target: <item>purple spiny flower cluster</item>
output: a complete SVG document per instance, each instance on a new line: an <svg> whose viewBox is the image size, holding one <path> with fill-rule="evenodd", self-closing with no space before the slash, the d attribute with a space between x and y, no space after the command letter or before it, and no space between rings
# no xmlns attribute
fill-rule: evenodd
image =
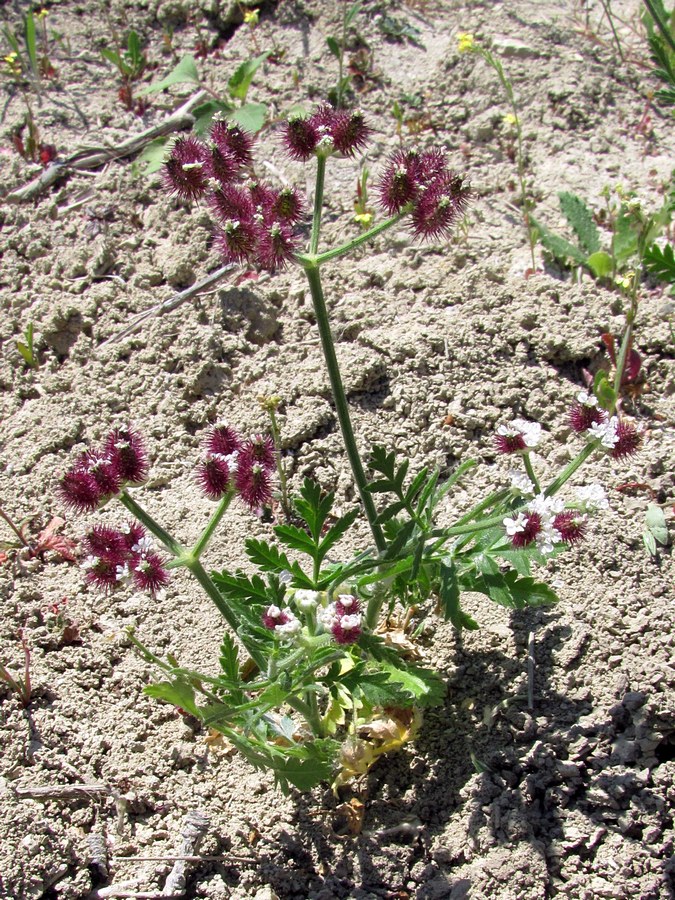
<svg viewBox="0 0 675 900"><path fill-rule="evenodd" d="M413 230L420 237L433 238L449 232L467 205L470 198L470 190L465 179L449 169L445 153L438 149L425 152L397 150L390 160L380 181L380 196L382 204L390 216L399 213L408 207L411 209Z"/></svg>
<svg viewBox="0 0 675 900"><path fill-rule="evenodd" d="M634 454L640 449L642 442L642 437L633 424L625 420L614 416L610 418L607 412L599 406L597 398L584 390L578 394L576 403L572 406L569 416L571 428L577 433L584 433L587 437L600 440L601 446L605 448L614 459L621 459Z"/></svg>
<svg viewBox="0 0 675 900"><path fill-rule="evenodd" d="M60 483L60 492L64 501L71 509L80 512L96 509L118 493L127 485L135 485L143 483L147 477L148 469L148 457L142 440L138 434L128 427L124 426L111 431L102 447L88 450L78 456L75 464L63 477Z"/></svg>
<svg viewBox="0 0 675 900"><path fill-rule="evenodd" d="M153 595L168 583L169 578L163 560L154 549L153 543L140 523L130 523L120 530L104 525L96 525L85 537L84 544L87 554L84 564L87 582L109 591L123 581L131 581L137 588L150 591Z"/></svg>
<svg viewBox="0 0 675 900"><path fill-rule="evenodd" d="M276 465L276 455L273 442L269 436L257 435L245 441L231 428L224 424L218 424L210 431L205 443L204 456L197 469L197 480L203 492L209 499L218 500L230 491L235 490L251 509L258 509L270 501L272 494L272 473Z"/></svg>
<svg viewBox="0 0 675 900"><path fill-rule="evenodd" d="M164 170L165 182L168 188L183 199L194 200L205 197L216 223L215 242L225 260L231 262L246 262L257 268L273 271L290 259L296 251L298 239L294 227L303 215L304 205L295 188L276 189L272 185L245 177L252 174L253 136L231 123L216 119L206 143L192 137L178 139L174 145Z"/></svg>
<svg viewBox="0 0 675 900"><path fill-rule="evenodd" d="M336 110L328 104L322 104L310 117L294 116L286 123L283 134L284 144L290 156L299 161L306 161L316 154L328 155L334 151L349 158L366 145L370 132L361 113L357 111Z"/></svg>

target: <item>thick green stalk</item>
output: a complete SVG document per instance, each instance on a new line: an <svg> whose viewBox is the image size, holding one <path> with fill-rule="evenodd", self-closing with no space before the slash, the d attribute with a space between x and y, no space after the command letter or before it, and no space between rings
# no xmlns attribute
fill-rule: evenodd
<svg viewBox="0 0 675 900"><path fill-rule="evenodd" d="M526 472L535 489L535 493L539 494L541 489L539 482L534 472L529 452L525 452L523 455L523 460Z"/></svg>
<svg viewBox="0 0 675 900"><path fill-rule="evenodd" d="M318 250L323 204L326 158L323 154L317 157L317 166L313 213L309 250L309 254L316 258Z"/></svg>
<svg viewBox="0 0 675 900"><path fill-rule="evenodd" d="M407 215L410 210L407 206L405 209L345 243L337 247L319 254L310 250L309 254L297 254L296 258L303 267L312 266L319 266L326 262L336 259L349 254L363 244L373 239L394 225Z"/></svg>
<svg viewBox="0 0 675 900"><path fill-rule="evenodd" d="M318 267L314 266L305 266L305 272L308 279L318 326L324 357L326 363L334 401L347 454L354 477L378 551L382 552L386 547L386 540L377 519L377 512L371 495L367 490L367 480L358 450L352 426L347 399L338 364Z"/></svg>

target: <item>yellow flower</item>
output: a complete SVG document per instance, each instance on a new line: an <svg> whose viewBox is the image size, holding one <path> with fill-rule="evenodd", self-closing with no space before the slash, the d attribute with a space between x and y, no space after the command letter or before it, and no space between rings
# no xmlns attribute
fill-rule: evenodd
<svg viewBox="0 0 675 900"><path fill-rule="evenodd" d="M248 10L244 12L244 23L249 26L254 27L258 24L259 20L259 11L256 7L256 9Z"/></svg>
<svg viewBox="0 0 675 900"><path fill-rule="evenodd" d="M466 53L474 51L474 34L462 32L457 34L458 48L458 53Z"/></svg>
<svg viewBox="0 0 675 900"><path fill-rule="evenodd" d="M508 126L512 127L517 125L517 119L515 115L511 113L508 113L503 116L503 122Z"/></svg>
<svg viewBox="0 0 675 900"><path fill-rule="evenodd" d="M373 217L372 213L367 212L363 213L356 213L354 216L354 221L360 225L365 227L369 227L372 221Z"/></svg>
<svg viewBox="0 0 675 900"><path fill-rule="evenodd" d="M635 275L635 271L628 271L622 276L617 276L615 279L615 284L620 288L627 291L632 288Z"/></svg>
<svg viewBox="0 0 675 900"><path fill-rule="evenodd" d="M50 12L46 9L44 8L37 12L36 16L38 20L43 20L49 13Z"/></svg>

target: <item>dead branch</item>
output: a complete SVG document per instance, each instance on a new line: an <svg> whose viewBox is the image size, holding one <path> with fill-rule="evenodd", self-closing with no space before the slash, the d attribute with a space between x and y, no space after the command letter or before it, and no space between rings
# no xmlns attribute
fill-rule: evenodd
<svg viewBox="0 0 675 900"><path fill-rule="evenodd" d="M210 824L209 818L200 811L192 810L184 818L181 833L182 841L180 849L180 856L190 857L196 855L199 846ZM170 897L183 894L186 887L186 879L185 875L187 864L184 859L177 859L168 877L161 896Z"/></svg>
<svg viewBox="0 0 675 900"><path fill-rule="evenodd" d="M74 171L85 171L95 169L111 160L133 155L142 149L147 143L156 138L193 125L195 119L190 112L208 96L206 90L199 90L161 123L127 139L116 146L87 148L80 151L63 161L53 163L37 176L25 185L10 192L5 198L7 202L18 203L35 198L59 180Z"/></svg>
<svg viewBox="0 0 675 900"><path fill-rule="evenodd" d="M13 786L13 791L18 798L25 799L32 799L40 801L78 799L86 797L113 795L117 792L109 785L93 783L95 784L88 784L47 785L43 786Z"/></svg>
<svg viewBox="0 0 675 900"><path fill-rule="evenodd" d="M236 268L236 264L227 264L214 271L198 282L166 300L135 316L125 328L102 343L95 349L99 349L108 345L122 340L135 332L147 321L156 315L160 315L172 311L183 303L199 294L203 290L213 285L232 269Z"/></svg>

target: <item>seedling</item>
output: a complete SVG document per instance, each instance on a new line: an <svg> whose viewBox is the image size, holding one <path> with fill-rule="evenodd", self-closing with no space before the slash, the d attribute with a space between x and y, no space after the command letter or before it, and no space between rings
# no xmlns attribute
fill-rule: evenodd
<svg viewBox="0 0 675 900"><path fill-rule="evenodd" d="M50 60L45 18L49 14L45 8L36 13L30 11L24 16L22 33L18 34L8 26L3 26L2 33L9 50L3 59L2 73L21 84L28 81L39 93L43 78L55 77L56 71Z"/></svg>
<svg viewBox="0 0 675 900"><path fill-rule="evenodd" d="M349 31L362 8L362 3L358 2L350 4L346 0L342 0L342 18L340 36L331 35L326 38L326 43L330 51L338 62L338 76L336 86L329 94L329 98L336 108L341 108L344 104L344 100L350 86L350 75L345 73L344 59Z"/></svg>
<svg viewBox="0 0 675 900"><path fill-rule="evenodd" d="M373 223L374 215L373 210L370 208L368 200L368 185L369 171L364 165L357 183L357 196L354 205L355 212L354 221L365 231L369 229Z"/></svg>
<svg viewBox="0 0 675 900"><path fill-rule="evenodd" d="M421 724L421 708L442 704L447 689L438 674L414 663L386 641L394 609L403 621L438 614L461 629L479 626L461 607L462 591L477 591L511 610L554 603L556 593L532 575L532 566L584 539L591 513L609 505L600 485L579 487L574 497L566 485L587 459L598 453L619 461L640 449L641 437L631 422L607 414L592 395L580 394L570 413L571 428L584 442L579 454L549 483L540 482L532 455L544 435L540 425L519 418L498 426L494 448L518 462L507 486L497 485L480 502L441 528L437 514L476 463L468 459L451 472L425 468L413 475L407 462L382 446L373 448L368 473L358 448L334 344L322 280L323 267L407 222L417 240L437 240L450 234L471 196L464 176L450 170L442 150L398 150L385 164L377 187L384 218L362 234L329 249L321 248L325 172L336 158L351 159L367 145L370 130L361 114L323 105L307 116L290 118L283 130L284 147L292 159L315 164L314 204L308 245L301 250L303 206L298 189L279 189L255 176L253 137L231 122L216 120L206 143L190 136L177 141L165 166L165 185L185 202L202 201L213 217L214 242L226 261L273 274L285 265L298 266L307 279L336 414L360 505L334 513L335 497L307 478L291 501L293 519L273 526L268 539L249 538L245 544L250 570L207 570L202 561L217 527L235 501L258 516L272 500L279 442L261 433L246 439L223 421L207 431L195 478L205 496L217 506L195 545L186 547L139 504L132 489L149 477L149 457L139 432L127 426L112 430L103 445L81 453L59 484L63 500L75 511L87 514L116 498L134 518L121 529L98 522L85 536L87 582L107 591L126 581L160 599L174 568L186 568L217 607L230 629L220 645L220 673L206 674L181 666L171 654L163 661L132 635L138 650L162 671L162 680L145 691L173 704L225 736L255 768L271 770L280 787L306 789L330 779L335 789L368 770L379 757L414 738ZM339 549L363 510L371 538L352 556Z"/></svg>
<svg viewBox="0 0 675 900"><path fill-rule="evenodd" d="M117 68L122 80L122 85L118 93L119 98L126 109L133 110L138 114L143 114L146 104L139 100L134 103L133 86L142 76L148 65L147 57L142 50L139 35L132 29L127 38L126 49L112 50L107 48L101 49L101 56Z"/></svg>
<svg viewBox="0 0 675 900"><path fill-rule="evenodd" d="M31 659L30 648L24 634L23 628L18 630L19 638L21 643L24 656L24 673L23 677L12 675L4 664L0 663L0 680L4 681L12 691L16 693L20 700L23 707L26 708L30 705L32 694L32 689L30 671L30 665Z"/></svg>
<svg viewBox="0 0 675 900"><path fill-rule="evenodd" d="M493 69L506 96L510 109L508 125L515 130L516 138L516 155L517 172L520 191L520 203L527 234L531 257L532 271L536 271L536 263L534 249L536 245L536 228L531 216L531 211L533 204L529 194L526 178L526 163L523 145L523 135L518 106L512 84L503 67L501 62L488 48L477 42L471 33L459 33L458 38L458 49L460 53L476 53Z"/></svg>
<svg viewBox="0 0 675 900"><path fill-rule="evenodd" d="M34 328L33 323L29 323L23 335L24 341L17 341L17 348L22 357L29 368L36 369L40 366L36 355L34 345Z"/></svg>
<svg viewBox="0 0 675 900"><path fill-rule="evenodd" d="M70 539L58 533L65 523L63 519L58 517L53 517L34 539L25 534L28 524L34 517L28 517L17 526L7 512L0 507L0 516L15 535L15 540L5 541L0 541L0 565L10 560L10 555L23 550L28 558L41 558L47 551L55 552L63 559L70 562L75 562L75 543Z"/></svg>

